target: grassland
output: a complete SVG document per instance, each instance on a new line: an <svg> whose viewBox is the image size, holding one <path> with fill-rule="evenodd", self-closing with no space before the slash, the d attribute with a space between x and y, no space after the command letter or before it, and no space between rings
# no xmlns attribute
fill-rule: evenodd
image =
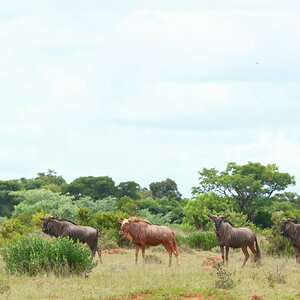
<svg viewBox="0 0 300 300"><path fill-rule="evenodd" d="M40 276L36 277L20 276L12 276L5 273L4 264L0 259L0 299L18 300L33 299L70 299L74 300L119 299L188 299L187 296L196 296L189 299L300 299L297 295L300 291L300 264L296 265L294 258L281 258L263 257L261 266L258 266L249 260L245 268L241 269L243 255L239 252L231 252L227 272L232 273L231 278L235 284L234 288L227 290L222 290L215 287L216 277L216 270L203 265L203 261L210 256L219 255L211 252L195 252L191 254L181 253L180 258L180 266L176 266L174 259L172 267L167 268L168 256L162 252L154 253L162 259L162 264L144 264L134 265L134 250L128 250L121 254L103 254L103 263L95 268L88 278L71 276L59 278L52 276ZM252 298L253 294L264 298ZM146 254L152 253L148 248Z"/></svg>

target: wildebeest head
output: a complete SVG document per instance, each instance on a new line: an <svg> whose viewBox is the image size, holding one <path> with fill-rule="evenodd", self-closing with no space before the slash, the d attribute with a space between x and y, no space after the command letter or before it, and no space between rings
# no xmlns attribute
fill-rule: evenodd
<svg viewBox="0 0 300 300"><path fill-rule="evenodd" d="M47 216L49 217L41 218L39 218L43 221L42 230L43 232L47 234L50 234L49 229L50 231L53 220L55 220L55 217L51 216Z"/></svg>
<svg viewBox="0 0 300 300"><path fill-rule="evenodd" d="M216 234L220 234L221 225L223 221L226 221L226 218L230 217L228 216L230 215L225 216L221 215L212 215L214 216L208 215L208 217L212 219L215 222Z"/></svg>
<svg viewBox="0 0 300 300"><path fill-rule="evenodd" d="M132 219L127 219L121 220L119 219L118 221L121 225L119 233L120 235L125 236L128 232L130 228L131 224L135 221Z"/></svg>
<svg viewBox="0 0 300 300"><path fill-rule="evenodd" d="M134 222L134 220L132 219L128 219L120 220L119 218L118 222L121 223L121 227L120 228L119 233L121 236L126 238L130 240L131 242L132 238L132 237L130 233L129 233L131 226Z"/></svg>
<svg viewBox="0 0 300 300"><path fill-rule="evenodd" d="M294 218L286 218L288 219L283 219L281 225L280 229L280 233L283 235L290 229L291 225L291 223L297 222L296 221L296 219Z"/></svg>

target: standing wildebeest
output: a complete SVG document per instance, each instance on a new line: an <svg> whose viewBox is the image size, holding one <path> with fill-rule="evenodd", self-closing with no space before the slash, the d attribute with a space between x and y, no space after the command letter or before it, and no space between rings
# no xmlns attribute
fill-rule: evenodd
<svg viewBox="0 0 300 300"><path fill-rule="evenodd" d="M220 246L222 258L224 262L224 246L226 250L226 266L228 266L228 258L229 248L242 248L243 254L244 252L245 258L242 267L244 267L249 257L249 254L246 247L249 247L254 255L254 260L259 262L260 258L260 250L258 245L256 236L254 232L247 228L235 228L225 219L229 216L217 215L212 216L208 216L215 222L216 232L216 237L218 242ZM256 250L254 244L255 242Z"/></svg>
<svg viewBox="0 0 300 300"><path fill-rule="evenodd" d="M59 237L59 236L64 237L68 237L75 241L79 241L88 245L91 251L91 259L93 259L95 255L96 251L97 251L101 264L102 262L101 253L101 249L98 248L98 230L94 228L87 226L76 225L76 224L70 221L64 220L59 220L52 216L40 219L44 222L43 224L42 231L47 234L52 236Z"/></svg>
<svg viewBox="0 0 300 300"><path fill-rule="evenodd" d="M291 240L292 246L294 247L295 251L296 262L300 263L300 224L295 224L296 220L295 218L289 218L282 220L282 224L280 230L281 234L287 237Z"/></svg>
<svg viewBox="0 0 300 300"><path fill-rule="evenodd" d="M145 260L145 249L146 245L155 246L162 244L168 252L169 256L169 266L171 266L172 257L172 253L174 253L178 264L178 254L179 256L177 245L175 240L173 231L167 227L154 225L150 222L144 219L130 218L131 219L117 220L122 224L119 232L121 236L122 236L135 243L136 247L135 257L136 256L135 261L137 265L138 255L139 249L142 248L143 263Z"/></svg>

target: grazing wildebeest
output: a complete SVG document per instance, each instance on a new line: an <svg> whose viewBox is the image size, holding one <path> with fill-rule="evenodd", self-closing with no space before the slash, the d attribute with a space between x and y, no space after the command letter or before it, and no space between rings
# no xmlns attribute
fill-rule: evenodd
<svg viewBox="0 0 300 300"><path fill-rule="evenodd" d="M178 250L173 231L167 227L154 225L150 222L146 220L132 217L132 218L122 220L118 220L121 225L120 232L119 230L120 235L135 243L136 247L135 255L136 257L135 259L136 265L138 260L138 253L140 248L142 249L143 263L145 260L145 249L146 245L152 246L156 246L162 244L168 252L169 256L169 266L171 266L172 256L173 252L176 257L177 263L178 265Z"/></svg>
<svg viewBox="0 0 300 300"><path fill-rule="evenodd" d="M41 218L43 224L42 231L46 234L57 237L61 236L62 237L68 237L75 241L79 241L88 245L91 251L91 259L95 258L94 257L97 251L101 264L102 262L101 253L101 249L98 248L98 230L94 228L87 226L76 225L76 224L70 221L66 220L59 220L52 216L50 216L45 218Z"/></svg>
<svg viewBox="0 0 300 300"><path fill-rule="evenodd" d="M243 254L244 252L245 258L242 267L244 267L249 257L249 252L248 254L247 247L249 247L254 255L254 259L257 263L260 259L260 251L255 233L251 230L247 228L235 228L225 219L229 216L217 215L212 216L208 215L215 223L216 233L216 237L218 242L220 246L222 258L224 262L224 246L226 250L226 266L228 266L228 258L229 248L242 248ZM253 246L255 242L255 247Z"/></svg>
<svg viewBox="0 0 300 300"><path fill-rule="evenodd" d="M287 237L291 240L292 246L294 247L295 251L296 262L300 263L300 224L295 224L296 220L295 218L289 218L282 220L282 224L280 230L281 234Z"/></svg>

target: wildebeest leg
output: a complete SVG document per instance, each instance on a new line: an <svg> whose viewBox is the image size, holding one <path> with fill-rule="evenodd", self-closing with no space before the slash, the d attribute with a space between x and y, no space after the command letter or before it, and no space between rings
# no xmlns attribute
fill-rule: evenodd
<svg viewBox="0 0 300 300"><path fill-rule="evenodd" d="M226 267L228 267L228 258L229 250L229 246L227 246L225 247L226 253L225 259L226 261Z"/></svg>
<svg viewBox="0 0 300 300"><path fill-rule="evenodd" d="M101 265L102 264L102 260L101 249L99 248L97 248L97 252L100 260Z"/></svg>
<svg viewBox="0 0 300 300"><path fill-rule="evenodd" d="M220 246L221 254L221 256L224 264L225 261L224 254L224 246Z"/></svg>
<svg viewBox="0 0 300 300"><path fill-rule="evenodd" d="M140 246L142 247L142 254L143 260L143 264L145 264L145 245Z"/></svg>
<svg viewBox="0 0 300 300"><path fill-rule="evenodd" d="M250 255L249 254L247 250L247 246L242 246L244 247L241 247L243 252L245 256L245 257L242 267L244 267Z"/></svg>
<svg viewBox="0 0 300 300"><path fill-rule="evenodd" d="M136 259L135 257L135 262L137 265L138 259L138 254L140 246L138 245L136 245L135 254Z"/></svg>
<svg viewBox="0 0 300 300"><path fill-rule="evenodd" d="M257 262L258 260L257 252L254 247L254 245L253 245L249 246L249 247L254 256L254 261Z"/></svg>
<svg viewBox="0 0 300 300"><path fill-rule="evenodd" d="M169 268L171 266L172 260L172 251L169 251Z"/></svg>
<svg viewBox="0 0 300 300"><path fill-rule="evenodd" d="M169 267L171 266L172 260L172 255L174 250L173 248L173 244L168 242L163 242L163 244L169 255Z"/></svg>
<svg viewBox="0 0 300 300"><path fill-rule="evenodd" d="M300 263L300 248L294 247L295 251L296 262L299 263Z"/></svg>

